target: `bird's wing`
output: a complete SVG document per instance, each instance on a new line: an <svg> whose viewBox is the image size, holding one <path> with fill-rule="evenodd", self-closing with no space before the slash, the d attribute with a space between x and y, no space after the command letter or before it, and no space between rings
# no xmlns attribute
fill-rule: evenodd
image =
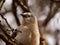
<svg viewBox="0 0 60 45"><path fill-rule="evenodd" d="M30 39L29 38L30 32L28 27L26 26L20 25L22 26L19 26L17 30L23 31L21 32L23 33L18 33L15 39L16 39L17 43L28 43L26 41ZM29 42L30 41L28 41L28 42Z"/></svg>

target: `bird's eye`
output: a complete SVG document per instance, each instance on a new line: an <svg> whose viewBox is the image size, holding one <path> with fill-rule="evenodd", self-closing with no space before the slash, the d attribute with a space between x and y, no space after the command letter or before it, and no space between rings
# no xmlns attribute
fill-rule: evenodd
<svg viewBox="0 0 60 45"><path fill-rule="evenodd" d="M27 15L27 17L32 17L29 15Z"/></svg>
<svg viewBox="0 0 60 45"><path fill-rule="evenodd" d="M24 15L23 15L23 17L28 17Z"/></svg>
<svg viewBox="0 0 60 45"><path fill-rule="evenodd" d="M22 17L28 18L32 16L29 15L25 15Z"/></svg>

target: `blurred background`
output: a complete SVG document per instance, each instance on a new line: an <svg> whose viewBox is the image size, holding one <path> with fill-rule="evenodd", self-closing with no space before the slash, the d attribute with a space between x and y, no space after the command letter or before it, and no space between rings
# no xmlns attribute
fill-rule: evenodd
<svg viewBox="0 0 60 45"><path fill-rule="evenodd" d="M47 35L45 37L46 43L47 41L48 45L60 45L60 0L51 0L53 1L49 0L28 0L27 4L28 4L29 9L32 14L37 16L39 27L39 29L44 22L46 18L48 19L50 17L52 18L48 21L48 23L45 27L45 33L43 34ZM16 22L16 20L12 11L11 12L12 8L12 1L14 0L5 0L5 1L0 11L0 13L4 13L4 12L8 11L10 12L5 13L4 16L7 20L10 26L14 29L16 29L18 26ZM18 17L20 23L22 24L23 19L21 15L19 15L23 13L23 11L19 5L16 7L17 18ZM0 16L0 19L3 25L8 29L9 29L9 28L3 18ZM0 45L5 45L5 44L1 39L0 41ZM50 14L51 16L48 17L49 13L52 13ZM1 0L0 5L1 7L2 2ZM18 1L22 1L24 0L20 0ZM10 34L11 36L11 31ZM53 15L53 13L54 13L54 14ZM40 31L41 31L41 30L40 29Z"/></svg>

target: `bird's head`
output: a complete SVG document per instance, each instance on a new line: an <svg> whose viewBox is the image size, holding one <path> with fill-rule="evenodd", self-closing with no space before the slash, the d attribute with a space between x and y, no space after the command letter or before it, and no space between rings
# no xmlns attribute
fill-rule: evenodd
<svg viewBox="0 0 60 45"><path fill-rule="evenodd" d="M22 13L21 16L24 18L29 18L33 15L29 12L24 12L26 13Z"/></svg>
<svg viewBox="0 0 60 45"><path fill-rule="evenodd" d="M36 21L37 17L33 15L29 12L27 12L20 15L22 16L24 21L27 23L32 23Z"/></svg>

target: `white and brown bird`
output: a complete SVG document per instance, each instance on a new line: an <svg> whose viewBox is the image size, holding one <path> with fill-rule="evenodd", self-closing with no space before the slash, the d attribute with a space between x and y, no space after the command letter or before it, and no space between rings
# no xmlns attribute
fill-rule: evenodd
<svg viewBox="0 0 60 45"><path fill-rule="evenodd" d="M19 26L17 30L23 31L21 32L23 33L18 33L16 37L15 38L18 45L20 45L21 42L23 45L39 45L40 40L40 36L38 26L37 17L32 15L32 14L27 12L27 13L20 14L23 16L23 21L22 25Z"/></svg>

